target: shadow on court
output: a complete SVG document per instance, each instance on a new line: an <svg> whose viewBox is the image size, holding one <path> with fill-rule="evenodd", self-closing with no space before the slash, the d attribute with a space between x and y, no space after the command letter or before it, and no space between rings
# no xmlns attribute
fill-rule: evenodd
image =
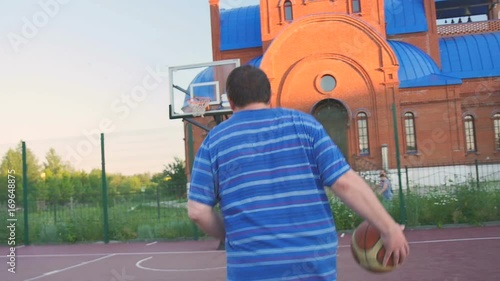
<svg viewBox="0 0 500 281"><path fill-rule="evenodd" d="M154 281L158 280L187 281L212 281L225 280L225 252L216 250L218 243L214 241L187 241L183 242L134 243L48 246L31 246L18 248L16 252L16 274L8 272L7 258L8 248L2 247L0 261L4 265L0 273L0 280L11 281L29 281L34 280L49 281L80 281L84 280L101 281ZM406 231L411 247L410 257L403 266L390 273L375 274L367 272L356 264L351 255L349 245L351 238L349 234L339 238L338 281L374 281L379 280L434 281L500 281L500 226L489 226Z"/></svg>

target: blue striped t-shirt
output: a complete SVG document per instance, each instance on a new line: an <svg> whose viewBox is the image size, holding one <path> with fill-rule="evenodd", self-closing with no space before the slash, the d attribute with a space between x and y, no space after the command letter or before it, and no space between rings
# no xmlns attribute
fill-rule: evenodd
<svg viewBox="0 0 500 281"><path fill-rule="evenodd" d="M227 280L336 280L336 251L338 242L333 219L324 186L330 186L350 168L339 150L320 124L312 116L291 109L273 108L237 112L229 119L212 129L200 147L193 165L189 199L212 206L216 205L220 197L220 207L223 214L226 232Z"/></svg>

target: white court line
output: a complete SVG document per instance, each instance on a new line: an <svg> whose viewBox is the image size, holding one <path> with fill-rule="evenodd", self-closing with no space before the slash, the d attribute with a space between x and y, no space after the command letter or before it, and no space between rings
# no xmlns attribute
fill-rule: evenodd
<svg viewBox="0 0 500 281"><path fill-rule="evenodd" d="M211 268L193 269L162 269L150 268L142 266L141 263L148 260L152 259L153 258L152 256L141 260L136 263L136 267L145 270L160 272L189 272L208 271L213 270L226 269L226 267L215 267Z"/></svg>
<svg viewBox="0 0 500 281"><path fill-rule="evenodd" d="M16 257L29 258L34 258L53 257L78 257L95 256L99 256L108 255L111 253L88 253L90 254L84 253L80 253L82 254L49 254L29 255L16 255ZM1 255L0 258L7 258L9 257L5 256ZM114 254L116 253L112 253L110 254Z"/></svg>
<svg viewBox="0 0 500 281"><path fill-rule="evenodd" d="M111 254L95 259L71 266L57 270L51 271L35 277L28 279L23 280L25 281L29 281L38 279L51 275L65 271L69 270L70 269L85 265L91 263L108 258L114 256L114 254Z"/></svg>
<svg viewBox="0 0 500 281"><path fill-rule="evenodd" d="M133 252L111 253L92 253L70 254L50 254L28 255L16 255L16 257L31 258L54 257L74 257L97 256L109 255L124 256L147 255L160 255L183 254L203 254L220 253L220 250L212 250L210 251L188 251L166 252ZM409 242L409 244L424 244L439 243L458 242L462 242L482 240L500 240L500 236L496 237L470 238L447 239L441 240L431 240L417 241ZM339 248L350 247L350 245L340 245ZM0 258L9 258L5 255L2 255Z"/></svg>
<svg viewBox="0 0 500 281"><path fill-rule="evenodd" d="M155 244L159 242L156 241L146 244L146 246L150 246Z"/></svg>
<svg viewBox="0 0 500 281"><path fill-rule="evenodd" d="M26 255L16 255L16 257L29 258L55 257L74 257L97 256L110 255L123 256L148 255L158 255L181 254L201 254L220 253L220 250L214 250L212 251L193 251L171 252L125 252L119 253L121 252L109 253L92 253L70 254L48 254ZM7 256L2 255L0 258L8 258Z"/></svg>
<svg viewBox="0 0 500 281"><path fill-rule="evenodd" d="M438 243L455 242L470 241L489 240L495 240L500 239L500 237L484 237L480 238L461 238L453 239L433 240L429 240L419 241L409 242L409 244L423 244Z"/></svg>
<svg viewBox="0 0 500 281"><path fill-rule="evenodd" d="M409 242L409 244L424 244L439 243L458 242L478 241L479 240L500 240L500 237L482 237L480 238L465 238L449 239L435 240L431 240L417 241ZM350 247L350 245L342 245L341 248L346 247Z"/></svg>

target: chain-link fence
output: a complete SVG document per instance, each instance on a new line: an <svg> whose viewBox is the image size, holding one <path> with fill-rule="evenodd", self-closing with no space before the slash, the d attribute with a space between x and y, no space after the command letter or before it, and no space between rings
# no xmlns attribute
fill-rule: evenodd
<svg viewBox="0 0 500 281"><path fill-rule="evenodd" d="M150 150L157 151L158 147L144 145L145 152L127 147L124 143L136 143L125 137L120 143L118 136L109 136L109 146L102 135L102 146L97 149L99 153L90 172L66 167L55 160L49 149L43 166L36 171L30 150L24 142L19 147L20 155L6 154L4 160L11 157L12 161L4 161L10 168L2 172L0 179L5 185L0 194L0 220L6 222L8 227L0 227L0 236L15 239L18 244L69 243L108 242L113 241L198 239L204 235L188 218L186 209L187 197L187 179L172 178L163 172L125 175L116 171L128 166L127 162ZM394 198L384 204L394 218L410 226L429 225L439 225L451 223L479 223L491 221L500 221L500 162L490 160L422 166L403 166L399 169L388 169L388 177L392 184ZM361 221L359 217L332 195L331 205L338 229L352 229ZM380 168L376 165L364 165L365 169L358 171L376 191L380 183L379 174ZM184 175L184 165L177 166L173 163L163 167ZM56 166L64 170L58 172Z"/></svg>

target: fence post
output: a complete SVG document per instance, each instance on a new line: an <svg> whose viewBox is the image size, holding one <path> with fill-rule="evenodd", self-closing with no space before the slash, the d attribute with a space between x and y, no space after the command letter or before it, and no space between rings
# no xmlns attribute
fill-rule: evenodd
<svg viewBox="0 0 500 281"><path fill-rule="evenodd" d="M409 177L408 174L408 166L405 166L405 174L406 182L407 194L410 193Z"/></svg>
<svg viewBox="0 0 500 281"><path fill-rule="evenodd" d="M480 186L479 171L478 165L478 161L476 158L475 162L476 178L476 185L478 189Z"/></svg>
<svg viewBox="0 0 500 281"><path fill-rule="evenodd" d="M402 187L401 171L400 156L399 139L396 112L396 106L394 102L392 105L393 118L393 122L395 139L396 158L398 174L399 192L400 209L401 217L401 221L402 225L407 223L406 214L405 202L404 201Z"/></svg>
<svg viewBox="0 0 500 281"><path fill-rule="evenodd" d="M101 150L102 172L102 197L104 228L104 243L109 243L109 231L108 210L107 186L107 184L105 166L105 160L104 139L104 135L105 134L101 133Z"/></svg>
<svg viewBox="0 0 500 281"><path fill-rule="evenodd" d="M28 210L28 186L27 165L27 161L26 144L23 140L22 145L22 162L23 184L23 197L24 219L24 245L30 245L29 237Z"/></svg>
<svg viewBox="0 0 500 281"><path fill-rule="evenodd" d="M157 218L159 222L160 220L160 196L159 185L156 186L157 207Z"/></svg>

